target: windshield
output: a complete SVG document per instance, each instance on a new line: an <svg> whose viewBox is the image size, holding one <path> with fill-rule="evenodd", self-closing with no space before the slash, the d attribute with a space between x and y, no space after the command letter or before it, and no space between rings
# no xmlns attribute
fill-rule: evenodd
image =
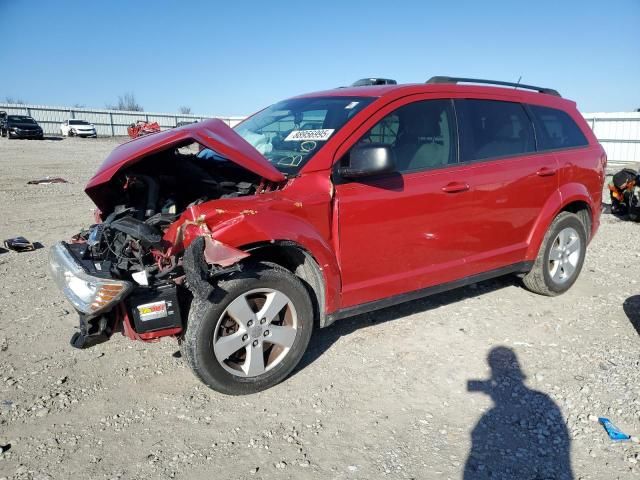
<svg viewBox="0 0 640 480"><path fill-rule="evenodd" d="M317 97L292 99L277 103L261 111L235 127L235 131L262 154L281 172L289 174L297 173L326 142L333 135L351 118L359 111L371 102L373 98L347 97Z"/></svg>
<svg viewBox="0 0 640 480"><path fill-rule="evenodd" d="M34 124L36 123L34 119L28 116L22 116L12 115L7 118L8 122L19 123L23 123Z"/></svg>
<svg viewBox="0 0 640 480"><path fill-rule="evenodd" d="M86 121L82 120L69 120L69 125L88 125L90 124Z"/></svg>

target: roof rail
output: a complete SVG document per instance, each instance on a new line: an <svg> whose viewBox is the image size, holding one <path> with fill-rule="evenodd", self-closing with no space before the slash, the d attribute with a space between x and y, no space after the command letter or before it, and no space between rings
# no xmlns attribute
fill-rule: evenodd
<svg viewBox="0 0 640 480"><path fill-rule="evenodd" d="M548 88L529 85L517 83L491 80L458 77L438 76L433 76L425 83L430 84L446 84L469 83L487 84L514 87L537 91L543 93L560 97L561 96L558 91Z"/></svg>

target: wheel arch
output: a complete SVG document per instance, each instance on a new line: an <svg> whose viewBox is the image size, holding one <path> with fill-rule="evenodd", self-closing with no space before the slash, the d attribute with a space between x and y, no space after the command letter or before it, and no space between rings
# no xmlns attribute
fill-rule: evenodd
<svg viewBox="0 0 640 480"><path fill-rule="evenodd" d="M537 256L545 234L551 224L558 214L565 211L577 214L586 226L587 236L589 241L593 235L593 228L595 224L595 211L592 199L584 185L580 184L569 184L562 187L553 194L547 201L541 211L534 226L531 231L528 240L528 247L526 255L526 260L534 261Z"/></svg>
<svg viewBox="0 0 640 480"><path fill-rule="evenodd" d="M327 280L317 259L308 250L298 243L290 240L277 240L279 241L260 242L244 246L240 248L251 255L243 262L263 261L275 263L289 271L300 279L306 287L312 302L315 316L319 327L326 327L326 284Z"/></svg>

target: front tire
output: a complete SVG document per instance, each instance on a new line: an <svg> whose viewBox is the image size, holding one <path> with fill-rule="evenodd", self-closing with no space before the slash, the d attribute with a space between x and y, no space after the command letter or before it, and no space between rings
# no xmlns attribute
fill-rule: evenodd
<svg viewBox="0 0 640 480"><path fill-rule="evenodd" d="M295 275L275 264L260 263L218 282L217 286L208 299L194 298L190 309L187 328L181 343L181 352L198 378L209 387L224 394L237 395L254 393L276 385L287 377L300 361L310 340L314 323L312 303L304 285Z"/></svg>
<svg viewBox="0 0 640 480"><path fill-rule="evenodd" d="M586 228L578 215L568 212L561 212L554 220L546 233L533 267L523 278L523 282L526 288L535 293L548 296L555 296L566 292L576 281L582 268L586 252L587 238Z"/></svg>

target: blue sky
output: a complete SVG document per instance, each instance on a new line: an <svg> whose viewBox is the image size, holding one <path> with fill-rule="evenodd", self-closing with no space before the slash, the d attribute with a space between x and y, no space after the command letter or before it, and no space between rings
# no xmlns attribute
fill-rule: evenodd
<svg viewBox="0 0 640 480"><path fill-rule="evenodd" d="M195 114L245 115L288 96L348 84L361 77L384 76L403 82L421 82L434 75L454 75L517 81L556 88L563 96L576 100L581 111L628 111L640 107L640 0L596 1L592 0L478 1L347 1L199 2L159 0L147 1L28 1L0 0L0 30L3 40L0 50L0 102L10 95L31 103L55 105L81 104L101 108L126 92L133 92L146 111L176 111L182 105L190 106Z"/></svg>

